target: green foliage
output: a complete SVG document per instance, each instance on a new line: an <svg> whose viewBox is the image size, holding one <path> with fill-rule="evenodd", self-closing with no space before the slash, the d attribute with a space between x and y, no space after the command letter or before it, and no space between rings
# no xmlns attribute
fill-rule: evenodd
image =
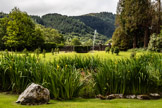
<svg viewBox="0 0 162 108"><path fill-rule="evenodd" d="M4 49L4 44L2 39L4 35L5 37L6 34L6 27L8 23L8 21L7 17L3 18L0 18L0 49Z"/></svg>
<svg viewBox="0 0 162 108"><path fill-rule="evenodd" d="M136 56L136 52L132 52L130 56L130 58L135 58Z"/></svg>
<svg viewBox="0 0 162 108"><path fill-rule="evenodd" d="M41 52L41 50L42 49L38 48L36 49L35 49L34 53L36 54L37 58L38 58Z"/></svg>
<svg viewBox="0 0 162 108"><path fill-rule="evenodd" d="M51 52L53 56L54 54L54 49L52 47Z"/></svg>
<svg viewBox="0 0 162 108"><path fill-rule="evenodd" d="M44 25L44 21L42 20L40 16L37 16L31 15L31 17L34 21L34 22L39 24Z"/></svg>
<svg viewBox="0 0 162 108"><path fill-rule="evenodd" d="M110 47L106 47L105 50L106 53L109 53L111 49Z"/></svg>
<svg viewBox="0 0 162 108"><path fill-rule="evenodd" d="M94 30L97 29L98 33L99 33L108 37L109 38L111 38L113 33L115 29L114 22L115 24L115 15L111 13L106 12L102 12L100 13L96 13L88 14L80 16L73 17L76 18L83 22L88 26L94 29Z"/></svg>
<svg viewBox="0 0 162 108"><path fill-rule="evenodd" d="M64 40L62 33L61 35L57 30L56 30L52 28L45 28L44 26L40 25L39 26L37 23L36 28L38 28L42 31L43 35L44 38L46 43L53 43L60 44L65 41Z"/></svg>
<svg viewBox="0 0 162 108"><path fill-rule="evenodd" d="M23 52L27 57L29 55L28 50L25 48L23 51Z"/></svg>
<svg viewBox="0 0 162 108"><path fill-rule="evenodd" d="M96 39L97 41L95 42L103 41L104 43L107 39L107 37L111 37L113 32L114 32L115 27L114 26L115 15L111 14L113 13L108 13L104 12L106 13L96 13L95 16L87 15L73 17L65 16L58 14L49 14L42 16L42 21L43 19L44 26L53 28L59 30L64 36L67 42L69 38L75 38L76 36L81 39L82 42L86 42L88 40L93 38L93 33L96 28L99 32L99 34ZM40 18L36 18L32 17L36 20L37 20ZM101 26L98 26L99 25Z"/></svg>
<svg viewBox="0 0 162 108"><path fill-rule="evenodd" d="M83 45L88 46L92 46L93 44L93 43L92 39L90 39L83 44Z"/></svg>
<svg viewBox="0 0 162 108"><path fill-rule="evenodd" d="M3 54L0 58L0 86L1 90L6 91L12 91L18 93L22 92L26 87L30 83L34 82L42 85L50 90L51 97L57 99L71 99L75 97L83 96L83 93L88 96L93 96L94 92L95 95L100 94L105 95L113 93L114 94L118 93L127 94L144 94L161 91L162 87L162 72L161 68L162 66L161 62L162 56L159 54L149 54L143 55L137 58L131 59L121 59L117 60L107 59L101 59L97 57L89 56L62 56L58 59L59 58L55 58L52 62L45 62L31 55L27 56L10 54Z"/></svg>
<svg viewBox="0 0 162 108"><path fill-rule="evenodd" d="M35 48L42 45L41 44L45 41L44 40L42 36L41 31L39 29L35 29L35 25L31 19L27 14L28 13L21 12L19 9L15 8L14 8L6 18L2 19L3 20L7 21L5 25L6 25L4 29L3 29L4 31L2 40L3 40L5 45L10 48L19 49L28 48L32 49L33 47ZM4 24L3 22L2 24Z"/></svg>
<svg viewBox="0 0 162 108"><path fill-rule="evenodd" d="M114 52L114 48L112 46L111 51L112 55Z"/></svg>
<svg viewBox="0 0 162 108"><path fill-rule="evenodd" d="M58 47L56 50L56 51L59 55L59 51L60 51Z"/></svg>
<svg viewBox="0 0 162 108"><path fill-rule="evenodd" d="M143 43L145 46L146 47L148 43L147 42L149 38L148 32L148 28L150 27L152 23L153 13L155 10L153 8L152 1L150 0L120 0L118 4L117 10L116 25L118 25L123 31L120 36L122 37L121 40L122 41L125 43L125 41L127 41L131 40L133 44L132 43L133 48L140 47L142 47ZM129 42L128 46L126 45L123 46L127 46L124 48L129 48ZM123 35L124 32L127 35ZM119 39L121 38L118 38L119 42L120 41ZM142 45L141 44L142 42Z"/></svg>
<svg viewBox="0 0 162 108"><path fill-rule="evenodd" d="M145 48L132 48L134 49L129 49L128 52L144 52L148 50Z"/></svg>
<svg viewBox="0 0 162 108"><path fill-rule="evenodd" d="M46 56L46 51L47 50L43 49L43 58L47 57Z"/></svg>
<svg viewBox="0 0 162 108"><path fill-rule="evenodd" d="M106 45L110 43L113 43L113 40L111 39L107 40L105 43Z"/></svg>
<svg viewBox="0 0 162 108"><path fill-rule="evenodd" d="M118 55L120 51L119 48L120 47L115 47L114 50L114 54L115 52L117 56Z"/></svg>
<svg viewBox="0 0 162 108"><path fill-rule="evenodd" d="M148 50L153 51L157 51L158 52L162 51L162 29L161 32L159 35L154 34L153 33L149 42Z"/></svg>
<svg viewBox="0 0 162 108"><path fill-rule="evenodd" d="M89 33L90 31L93 32L93 30L89 27L87 26L82 22L77 19L75 19L71 17L65 16L58 14L46 14L48 15L43 15L42 18L44 22L46 27L51 27L56 29L62 32L63 34L68 33L73 33L71 32L84 34L86 33Z"/></svg>
<svg viewBox="0 0 162 108"><path fill-rule="evenodd" d="M91 49L91 47L89 46L74 46L74 51L78 53L88 53Z"/></svg>
<svg viewBox="0 0 162 108"><path fill-rule="evenodd" d="M148 55L143 55L138 58L132 59L112 60L106 60L104 61L102 66L98 68L98 72L95 74L94 75L94 79L96 83L95 87L96 93L97 94L101 94L106 96L108 94L132 94L146 94L152 92L157 92L157 89L159 85L158 83L161 81L161 76L158 75L162 73L161 67L162 65L160 60L162 56L161 55L147 54Z"/></svg>
<svg viewBox="0 0 162 108"><path fill-rule="evenodd" d="M45 49L45 50L50 52L52 48L53 49L57 47L56 43L52 42L49 43L44 43L44 44L41 48Z"/></svg>
<svg viewBox="0 0 162 108"><path fill-rule="evenodd" d="M55 54L59 54L59 48L55 48Z"/></svg>
<svg viewBox="0 0 162 108"><path fill-rule="evenodd" d="M71 45L76 46L77 45L81 45L81 43L79 39L77 38L73 38L71 42Z"/></svg>
<svg viewBox="0 0 162 108"><path fill-rule="evenodd" d="M8 17L7 16L7 14L2 12L0 12L0 18Z"/></svg>
<svg viewBox="0 0 162 108"><path fill-rule="evenodd" d="M132 44L131 42L132 42L131 38L127 36L127 34L123 31L121 27L118 27L115 31L112 37L113 43L112 41L112 46L115 47L119 47L120 50L126 50L130 48L131 48Z"/></svg>

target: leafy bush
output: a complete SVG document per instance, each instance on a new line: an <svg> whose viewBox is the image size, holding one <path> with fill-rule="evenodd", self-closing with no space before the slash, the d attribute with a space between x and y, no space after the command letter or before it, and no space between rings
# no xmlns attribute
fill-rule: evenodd
<svg viewBox="0 0 162 108"><path fill-rule="evenodd" d="M77 45L81 45L81 43L79 39L77 38L73 38L71 42L71 45L76 46Z"/></svg>
<svg viewBox="0 0 162 108"><path fill-rule="evenodd" d="M110 47L106 47L105 50L106 53L109 53L111 48Z"/></svg>
<svg viewBox="0 0 162 108"><path fill-rule="evenodd" d="M23 50L23 52L27 57L29 54L26 48Z"/></svg>
<svg viewBox="0 0 162 108"><path fill-rule="evenodd" d="M112 55L114 52L114 48L112 46L111 51Z"/></svg>
<svg viewBox="0 0 162 108"><path fill-rule="evenodd" d="M119 48L120 47L115 47L114 52L114 54L115 52L117 56L118 55L120 51Z"/></svg>
<svg viewBox="0 0 162 108"><path fill-rule="evenodd" d="M88 53L91 49L91 47L89 46L74 46L74 51L78 53Z"/></svg>
<svg viewBox="0 0 162 108"><path fill-rule="evenodd" d="M39 48L37 48L34 52L38 59L40 52L41 54L41 49Z"/></svg>
<svg viewBox="0 0 162 108"><path fill-rule="evenodd" d="M136 52L132 52L130 56L130 58L135 58L136 56Z"/></svg>
<svg viewBox="0 0 162 108"><path fill-rule="evenodd" d="M53 49L56 48L56 44L52 42L48 43L44 43L44 46L43 44L42 49L46 49L45 50L50 52L53 47Z"/></svg>
<svg viewBox="0 0 162 108"><path fill-rule="evenodd" d="M43 58L47 57L46 56L46 51L47 50L43 49Z"/></svg>
<svg viewBox="0 0 162 108"><path fill-rule="evenodd" d="M161 32L159 35L153 34L152 35L150 41L149 40L148 50L153 51L157 51L158 52L162 51L162 29Z"/></svg>
<svg viewBox="0 0 162 108"><path fill-rule="evenodd" d="M54 49L52 47L51 52L53 56L54 54Z"/></svg>

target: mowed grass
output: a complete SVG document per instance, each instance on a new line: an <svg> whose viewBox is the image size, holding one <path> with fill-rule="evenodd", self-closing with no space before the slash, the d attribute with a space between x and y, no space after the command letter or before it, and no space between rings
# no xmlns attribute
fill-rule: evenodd
<svg viewBox="0 0 162 108"><path fill-rule="evenodd" d="M79 55L84 56L96 56L102 59L108 58L113 59L119 59L126 58L130 58L130 56L132 52L126 52L122 51L118 54L120 55L113 54L110 52L111 53L107 53L104 51L94 51L96 52L82 53L68 52L69 53L61 52L58 54L57 54L52 55L52 53L48 53L44 54L46 55L44 59L42 52L39 56L41 58L43 59L41 60L50 61L54 59L54 58L58 58L62 56L70 56L68 57L73 56L81 56ZM141 55L145 53L148 53L146 52L137 52L136 55L137 56ZM33 54L32 52L31 54Z"/></svg>
<svg viewBox="0 0 162 108"><path fill-rule="evenodd" d="M95 56L93 57L97 56L98 58L105 59L107 58L112 59L119 59L126 58L130 58L132 52L130 51L120 51L119 55L114 54L116 53L112 54L111 52L107 53L104 51L94 51L94 52L92 51L88 53L84 53L68 52L60 51L59 54L56 54L52 55L52 53L48 52L45 54L45 59L43 56L44 56L41 52L39 55L39 59L40 58L44 61L51 61L55 58L57 58L58 60L59 57L66 56L70 57L75 56ZM136 52L136 56L137 56L148 53L149 52L146 51L142 52ZM22 55L23 53L21 52L16 53ZM32 53L29 54L34 55L33 51ZM15 54L14 51L13 54ZM3 53L2 51L1 53ZM12 53L11 51L10 53Z"/></svg>
<svg viewBox="0 0 162 108"><path fill-rule="evenodd" d="M1 93L0 94L0 108L161 108L162 106L162 99L158 100L144 100L126 99L121 99L109 100L91 99L75 99L68 101L60 101L52 100L46 105L30 106L26 106L20 105L14 102L17 100L18 96L19 95L12 95Z"/></svg>

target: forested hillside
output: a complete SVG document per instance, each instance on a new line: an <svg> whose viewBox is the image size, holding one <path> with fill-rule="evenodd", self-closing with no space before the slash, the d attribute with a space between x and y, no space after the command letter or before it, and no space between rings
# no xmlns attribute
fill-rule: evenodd
<svg viewBox="0 0 162 108"><path fill-rule="evenodd" d="M115 24L115 15L111 13L106 12L103 12L99 13L93 13L80 16L75 17L73 18L81 19L79 20L85 23L85 24L93 29L96 29L98 32L99 33L108 37L111 38L113 33L115 29L114 22Z"/></svg>
<svg viewBox="0 0 162 108"><path fill-rule="evenodd" d="M97 30L98 34L96 38L96 44L101 43L105 43L105 41L109 38L111 38L113 33L115 29L114 22L115 24L115 15L111 13L106 12L103 12L99 13L92 13L80 16L68 16L54 13L52 14L48 14L41 16L43 17L31 15L31 17L35 23L43 25L43 26L53 28L57 30L62 34L63 34L65 40L68 44L74 38L78 38L83 44L89 42L91 42L93 39L94 31ZM1 12L0 14L0 18L7 16L7 14Z"/></svg>
<svg viewBox="0 0 162 108"><path fill-rule="evenodd" d="M96 38L96 43L102 42L103 43L109 38L111 38L113 33L115 29L114 23L115 21L115 15L111 13L105 12L101 12L103 13L98 13L88 14L80 16L67 16L54 13L55 14L47 14L43 16L41 18L38 16L30 16L39 24L41 24L45 26L46 27L50 27L58 30L63 34L64 34L66 40L69 39L71 39L75 37L80 39L83 42L85 42L90 39L92 40L93 38L94 30L96 29L98 32L99 33L97 37Z"/></svg>

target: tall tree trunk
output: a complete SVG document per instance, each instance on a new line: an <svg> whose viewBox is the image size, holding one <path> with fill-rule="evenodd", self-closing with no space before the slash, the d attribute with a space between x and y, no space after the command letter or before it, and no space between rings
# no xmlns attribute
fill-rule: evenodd
<svg viewBox="0 0 162 108"><path fill-rule="evenodd" d="M133 48L136 48L137 46L137 36L134 36L133 39Z"/></svg>
<svg viewBox="0 0 162 108"><path fill-rule="evenodd" d="M161 19L161 0L158 0L158 19L157 30L157 34L161 33L160 32Z"/></svg>
<svg viewBox="0 0 162 108"><path fill-rule="evenodd" d="M144 48L147 48L148 47L149 39L149 29L147 28L145 29L144 42Z"/></svg>

